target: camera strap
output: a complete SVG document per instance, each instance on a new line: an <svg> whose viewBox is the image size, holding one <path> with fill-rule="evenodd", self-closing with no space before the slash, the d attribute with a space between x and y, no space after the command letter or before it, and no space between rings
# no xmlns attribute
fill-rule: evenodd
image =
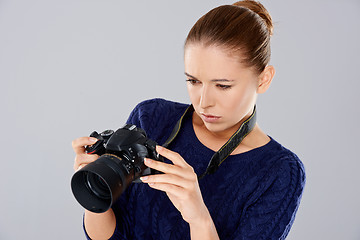
<svg viewBox="0 0 360 240"><path fill-rule="evenodd" d="M256 104L251 115L247 120L243 122L239 128L230 138L212 157L209 163L205 172L197 178L201 179L208 174L213 174L217 170L220 165L236 148L247 135L252 131L255 126L256 122ZM194 109L192 105L190 105L183 114L176 124L171 133L169 137L163 145L163 147L168 147L171 142L175 139L179 132L184 118L188 113L193 113Z"/></svg>

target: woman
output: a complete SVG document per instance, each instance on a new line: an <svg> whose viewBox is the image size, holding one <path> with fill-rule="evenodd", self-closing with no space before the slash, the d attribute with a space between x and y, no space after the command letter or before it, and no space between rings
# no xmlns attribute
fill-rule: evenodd
<svg viewBox="0 0 360 240"><path fill-rule="evenodd" d="M187 86L193 109L185 115L179 133L167 148L157 146L157 152L169 160L164 163L145 158L145 164L149 167L165 173L140 178L144 184L132 184L106 213L97 214L85 210L84 227L88 238L97 239L285 239L294 220L305 183L305 174L303 165L297 156L264 133L256 124L227 158L223 159L215 172L200 179L198 178L206 169L211 158L253 114L258 94L266 92L269 87L275 73L274 67L269 65L270 55L270 37L272 33L272 21L268 12L260 3L252 1L242 1L218 7L210 11L198 20L189 33L184 46L184 57ZM136 125L146 131L148 136L160 145L165 143L176 123L190 105L158 99L153 99L140 103L132 112L127 122ZM73 140L73 147L76 154L75 170L97 159L98 155L85 155L84 146L93 144L97 139L86 137Z"/></svg>

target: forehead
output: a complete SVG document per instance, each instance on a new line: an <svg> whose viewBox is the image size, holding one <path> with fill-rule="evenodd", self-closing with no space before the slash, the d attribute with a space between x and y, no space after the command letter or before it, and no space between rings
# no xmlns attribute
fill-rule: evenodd
<svg viewBox="0 0 360 240"><path fill-rule="evenodd" d="M239 60L240 59L230 55L228 51L223 48L215 46L206 46L195 44L187 45L184 51L184 60L185 72L197 77L210 78L225 78L234 79L253 75L253 71L249 68L244 66Z"/></svg>

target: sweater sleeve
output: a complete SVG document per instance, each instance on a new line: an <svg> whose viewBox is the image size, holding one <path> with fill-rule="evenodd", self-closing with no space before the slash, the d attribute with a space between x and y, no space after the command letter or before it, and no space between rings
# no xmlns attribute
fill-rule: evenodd
<svg viewBox="0 0 360 240"><path fill-rule="evenodd" d="M113 234L109 239L110 240L124 240L129 239L128 237L132 235L131 227L132 222L131 211L133 205L129 199L130 194L134 184L131 184L126 190L116 201L112 208L115 214L116 218L116 227ZM84 217L83 219L83 228L85 235L86 239L91 240L87 233L84 222Z"/></svg>
<svg viewBox="0 0 360 240"><path fill-rule="evenodd" d="M294 153L281 158L259 182L257 189L251 197L251 199L243 209L241 215L241 219L237 229L231 239L254 239L258 240L263 239L285 239L293 223L301 198L305 183L305 170L303 164Z"/></svg>

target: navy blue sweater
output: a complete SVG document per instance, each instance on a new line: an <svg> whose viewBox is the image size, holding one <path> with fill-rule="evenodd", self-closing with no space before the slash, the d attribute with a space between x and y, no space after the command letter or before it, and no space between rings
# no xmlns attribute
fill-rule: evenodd
<svg viewBox="0 0 360 240"><path fill-rule="evenodd" d="M271 140L265 145L243 153L229 156L214 174L208 175L199 181L202 196L217 229L220 239L285 239L294 220L300 201L305 183L305 172L303 164L297 156L269 136ZM183 220L181 214L173 205L165 193L151 188L147 184L133 183L128 188L114 204L113 208L117 221L116 228L114 234L110 239L136 239L143 240L154 239L158 240L165 239L190 239L190 231L188 223ZM152 99L141 103L133 110L127 122L144 129L149 137L161 145L166 141L177 121L189 105L158 99ZM168 148L179 153L194 169L197 174L201 175L205 170L214 152L203 145L196 137L190 117L184 119L182 127L178 135Z"/></svg>

